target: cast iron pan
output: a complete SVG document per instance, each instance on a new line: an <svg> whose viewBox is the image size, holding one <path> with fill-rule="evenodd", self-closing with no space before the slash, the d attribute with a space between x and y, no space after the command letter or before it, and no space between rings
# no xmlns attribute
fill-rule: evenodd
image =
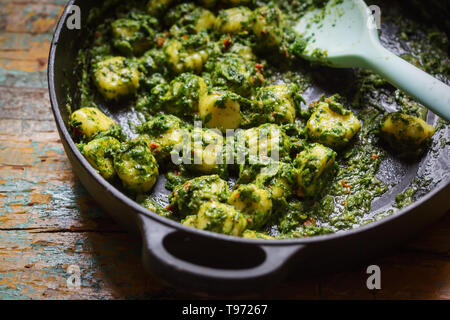
<svg viewBox="0 0 450 320"><path fill-rule="evenodd" d="M378 176L384 181L394 182L395 186L372 203L372 212L391 207L396 194L406 189L414 177L426 173L433 178L431 191L420 194L414 204L382 220L348 231L317 237L287 240L253 240L228 236L190 228L160 216L143 208L100 176L89 164L77 149L68 130L67 89L65 84L69 82L69 92L73 93L78 89L73 73L77 52L86 36L86 31L83 27L90 9L95 5L94 1L82 0L70 0L56 28L50 51L48 73L50 99L58 130L67 155L71 162L74 170L85 187L101 206L126 228L142 236L142 259L147 269L169 283L190 290L208 292L244 292L261 290L278 282L289 273L299 275L318 270L335 270L340 267L362 261L384 252L390 247L416 234L427 225L435 221L450 209L450 146L431 151L419 163L411 164L404 163L392 157L383 162ZM82 20L82 30L69 30L66 26L69 10L74 3L81 8ZM134 116L123 111L111 114L111 110L104 110L127 129L127 122L123 120ZM155 188L154 196L163 199L169 193L164 188L165 181L162 175ZM305 93L306 102L313 101L324 92L323 88L315 87ZM386 45L393 44L390 49L396 50L394 38L389 39L391 31L387 29L382 32ZM437 117L429 112L427 122L436 124ZM341 71L328 70L330 74L342 75Z"/></svg>

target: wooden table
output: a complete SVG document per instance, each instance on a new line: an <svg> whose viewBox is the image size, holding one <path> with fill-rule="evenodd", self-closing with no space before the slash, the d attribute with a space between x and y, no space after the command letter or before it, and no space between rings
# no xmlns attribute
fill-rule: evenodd
<svg viewBox="0 0 450 320"><path fill-rule="evenodd" d="M189 292L172 289L145 272L141 264L139 242L126 233L107 216L87 193L73 173L60 141L50 109L46 78L47 57L53 28L66 0L42 0L38 1L0 0L0 299L113 299L136 298L160 299L193 298ZM380 266L382 275L382 290L369 291L366 287L366 265L357 266L348 271L314 277L307 275L288 280L268 292L245 296L244 298L290 299L328 299L332 298L393 299L401 298L450 299L450 214L425 232L419 238L372 262ZM69 265L80 266L81 288L75 289L67 286Z"/></svg>

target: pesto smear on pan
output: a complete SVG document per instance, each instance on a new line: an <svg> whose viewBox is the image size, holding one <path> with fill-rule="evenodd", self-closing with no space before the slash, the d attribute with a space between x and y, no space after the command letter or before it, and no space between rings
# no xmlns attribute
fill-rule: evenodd
<svg viewBox="0 0 450 320"><path fill-rule="evenodd" d="M388 155L417 162L428 151L430 143L447 124L441 121L437 129L426 122L426 109L376 75L364 70L343 71L339 83L329 83L328 74L341 72L313 65L299 58L306 42L291 28L307 10L326 5L324 0L287 1L219 0L178 1L174 0L110 1L90 12L89 21L92 31L78 57L78 92L70 104L73 135L80 150L92 166L106 179L118 186L143 206L163 216L195 228L237 236L266 239L315 236L353 228L392 214L395 209L371 213L371 203L389 190L390 184L377 176L381 164ZM398 43L403 43L402 57L448 83L450 69L447 36L438 30L416 25L411 20L400 18L392 8L383 18L389 26L395 26ZM168 199L161 199L151 194L159 176L167 178ZM403 194L398 194L395 206L400 208L412 202L416 188L412 186ZM175 163L172 156L184 145L183 154L193 161ZM127 121L116 122L107 114L130 114ZM317 86L325 88L322 95L311 94ZM216 161L224 154L230 155L231 161ZM442 147L448 144L448 137L440 135ZM248 150L265 150L262 157ZM235 134L224 136L225 131L233 129ZM236 162L239 155L243 156L244 162ZM190 145L195 137L199 143Z"/></svg>

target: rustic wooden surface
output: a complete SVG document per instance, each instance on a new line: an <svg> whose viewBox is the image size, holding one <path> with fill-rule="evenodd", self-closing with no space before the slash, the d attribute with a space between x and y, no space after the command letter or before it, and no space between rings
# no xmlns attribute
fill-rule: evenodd
<svg viewBox="0 0 450 320"><path fill-rule="evenodd" d="M171 288L145 272L141 264L139 242L126 233L99 208L74 175L62 147L50 109L46 80L47 57L52 30L66 0L0 0L0 299L171 299L196 297L188 292ZM365 264L348 271L313 277L306 275L286 281L268 292L245 296L245 298L292 299L330 299L334 298L353 299L407 299L411 298L436 299L450 299L450 214L415 240L370 263L380 265L382 273L382 290L371 291L366 288ZM71 265L79 265L81 272L81 287L77 289L68 288L66 282L69 275L66 268Z"/></svg>

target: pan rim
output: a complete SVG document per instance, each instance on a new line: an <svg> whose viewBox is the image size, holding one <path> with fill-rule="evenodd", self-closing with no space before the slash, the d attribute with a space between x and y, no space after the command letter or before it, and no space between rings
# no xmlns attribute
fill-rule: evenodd
<svg viewBox="0 0 450 320"><path fill-rule="evenodd" d="M282 246L313 244L347 238L356 236L369 230L379 228L401 218L428 201L443 190L450 187L450 177L425 195L407 207L400 209L397 213L381 219L353 229L335 232L335 233L304 238L268 240L260 239L250 239L221 234L209 231L205 231L185 226L178 222L163 217L143 207L133 200L102 177L87 161L76 146L62 118L55 90L54 73L55 69L54 63L61 31L68 15L70 7L74 4L75 0L70 0L66 5L53 34L48 60L47 77L50 101L52 110L59 133L62 139L66 142L76 159L83 167L99 184L119 201L132 209L136 214L140 214L157 222L167 227L190 234L207 238L213 238L217 240L229 241L237 243L256 244L267 246Z"/></svg>

